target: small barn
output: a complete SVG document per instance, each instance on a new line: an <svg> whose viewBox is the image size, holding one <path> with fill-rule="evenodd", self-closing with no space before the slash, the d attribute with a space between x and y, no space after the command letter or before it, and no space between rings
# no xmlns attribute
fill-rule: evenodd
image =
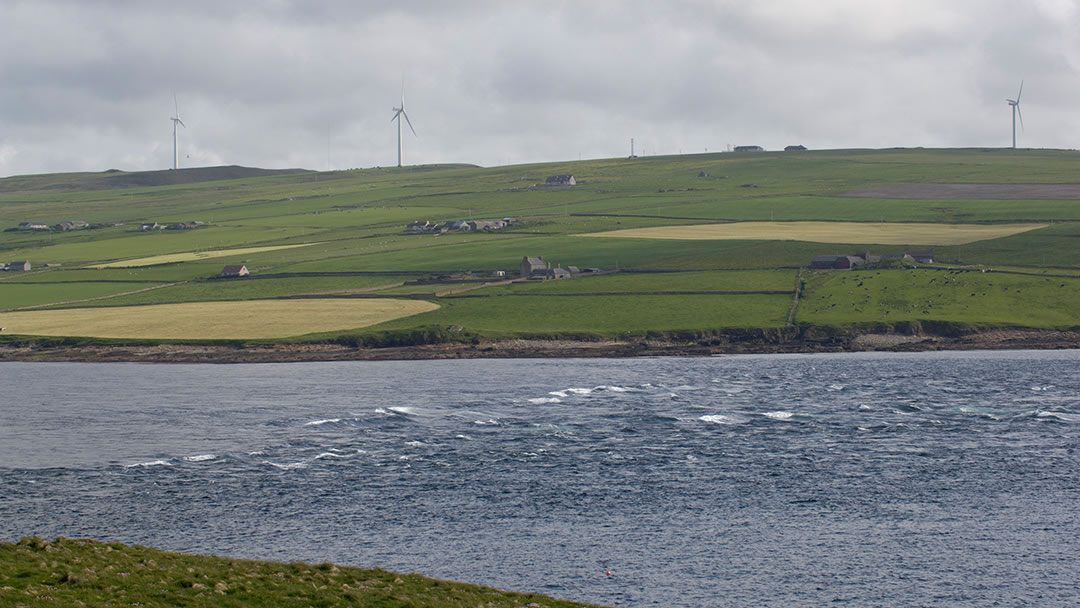
<svg viewBox="0 0 1080 608"><path fill-rule="evenodd" d="M735 147L734 150L736 152L760 152L765 151L763 147L756 145L741 145Z"/></svg>
<svg viewBox="0 0 1080 608"><path fill-rule="evenodd" d="M569 185L570 186L576 185L577 181L573 175L568 174L566 175L554 175L546 177L546 185L553 186Z"/></svg>
<svg viewBox="0 0 1080 608"><path fill-rule="evenodd" d="M546 278L554 280L571 278L573 276L569 270L558 267L560 268L549 269L546 274Z"/></svg>
<svg viewBox="0 0 1080 608"><path fill-rule="evenodd" d="M784 151L788 152L799 151L805 151L808 149L803 145L789 145L784 148Z"/></svg>
<svg viewBox="0 0 1080 608"><path fill-rule="evenodd" d="M926 264L932 264L935 260L934 251L931 249L925 249L923 250L914 250L907 252L907 255L914 259L916 262Z"/></svg>
<svg viewBox="0 0 1080 608"><path fill-rule="evenodd" d="M225 265L219 276L224 277L240 277L249 275L249 272L245 265Z"/></svg>
<svg viewBox="0 0 1080 608"><path fill-rule="evenodd" d="M525 256L522 261L519 268L521 278L544 277L547 272L550 268L550 264L544 261L542 257L533 257Z"/></svg>
<svg viewBox="0 0 1080 608"><path fill-rule="evenodd" d="M31 263L28 261L18 261L7 264L6 270L11 271L27 271L31 270Z"/></svg>

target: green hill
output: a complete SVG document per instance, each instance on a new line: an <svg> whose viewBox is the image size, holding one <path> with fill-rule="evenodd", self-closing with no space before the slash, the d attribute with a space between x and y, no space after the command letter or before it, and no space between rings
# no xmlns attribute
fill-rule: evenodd
<svg viewBox="0 0 1080 608"><path fill-rule="evenodd" d="M230 167L130 174L116 173L19 177L0 180L0 261L29 260L32 270L0 273L0 323L6 335L57 335L47 329L68 308L287 298L420 298L435 302L439 309L371 326L321 331L302 324L280 323L280 341L337 341L356 345L514 338L702 338L755 328L793 336L810 328L867 328L927 327L1068 329L1080 326L1080 312L1073 305L1080 291L1080 188L1072 182L1080 153L1054 150L895 149L686 155L493 167L446 165L328 172L270 172ZM807 269L814 255L900 256L915 250L933 249L935 264L899 262L847 271ZM600 269L568 279L509 283L524 256L541 256L555 268ZM406 231L413 221L443 226L462 220L476 222L477 231ZM68 220L85 220L91 228L72 230L18 230L21 222L55 225ZM229 280L216 278L225 264L244 265L251 275ZM107 342L111 336L88 323L79 335ZM549 175L574 175L577 185L547 185ZM221 338L208 323L192 340ZM676 227L735 223L722 229ZM171 229L139 230L143 223Z"/></svg>
<svg viewBox="0 0 1080 608"><path fill-rule="evenodd" d="M379 569L365 569L328 564L280 563L183 554L135 546L86 540L26 538L17 543L0 543L0 606L169 606L216 607L351 606L362 607L421 606L434 608L515 607L586 608L585 604L556 600L541 595L509 592L479 586L432 579L414 574L397 574Z"/></svg>

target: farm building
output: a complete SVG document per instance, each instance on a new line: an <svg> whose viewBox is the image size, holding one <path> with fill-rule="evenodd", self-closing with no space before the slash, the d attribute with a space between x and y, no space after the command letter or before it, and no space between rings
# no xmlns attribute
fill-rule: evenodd
<svg viewBox="0 0 1080 608"><path fill-rule="evenodd" d="M867 251L852 255L821 255L813 257L810 264L810 268L827 269L850 269L863 265L880 263L881 257L872 255Z"/></svg>
<svg viewBox="0 0 1080 608"><path fill-rule="evenodd" d="M406 230L411 233L419 233L434 230L436 225L431 223L430 221L425 220L423 221L416 221L407 225Z"/></svg>
<svg viewBox="0 0 1080 608"><path fill-rule="evenodd" d="M27 271L31 270L31 263L28 261L19 261L17 262L12 262L7 264L6 270L11 271Z"/></svg>
<svg viewBox="0 0 1080 608"><path fill-rule="evenodd" d="M502 220L495 220L493 221L470 221L466 223L472 231L489 231L502 229L507 224Z"/></svg>
<svg viewBox="0 0 1080 608"><path fill-rule="evenodd" d="M53 226L53 230L58 231L64 231L77 230L89 228L89 223L81 220L74 220L70 221L65 221Z"/></svg>
<svg viewBox="0 0 1080 608"><path fill-rule="evenodd" d="M225 265L219 276L224 277L240 277L249 275L249 272L245 265Z"/></svg>
<svg viewBox="0 0 1080 608"><path fill-rule="evenodd" d="M549 269L546 274L544 278L554 280L571 278L573 276L569 270L558 267L560 268Z"/></svg>
<svg viewBox="0 0 1080 608"><path fill-rule="evenodd" d="M155 222L151 223L141 224L137 231L144 232L154 230L164 230L165 226Z"/></svg>
<svg viewBox="0 0 1080 608"><path fill-rule="evenodd" d="M931 248L926 250L914 250L907 252L907 255L914 259L917 262L925 264L932 264L935 260L934 252Z"/></svg>
<svg viewBox="0 0 1080 608"><path fill-rule="evenodd" d="M735 152L761 152L765 150L761 146L753 145L743 145L741 146L736 146L734 149Z"/></svg>
<svg viewBox="0 0 1080 608"><path fill-rule="evenodd" d="M35 231L48 230L50 229L48 225L43 223L37 222L23 222L18 225L18 230L25 231Z"/></svg>
<svg viewBox="0 0 1080 608"><path fill-rule="evenodd" d="M566 175L554 175L546 177L546 185L576 185L577 182L574 176L568 174Z"/></svg>
<svg viewBox="0 0 1080 608"><path fill-rule="evenodd" d="M522 278L544 277L550 268L550 264L544 261L542 257L533 257L525 256L521 262L519 271Z"/></svg>
<svg viewBox="0 0 1080 608"><path fill-rule="evenodd" d="M800 151L805 151L807 150L806 146L802 145L789 145L784 148L785 152Z"/></svg>

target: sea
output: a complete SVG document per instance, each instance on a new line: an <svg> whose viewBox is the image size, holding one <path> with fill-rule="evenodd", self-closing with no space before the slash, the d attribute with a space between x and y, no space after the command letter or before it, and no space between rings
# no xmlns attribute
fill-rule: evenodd
<svg viewBox="0 0 1080 608"><path fill-rule="evenodd" d="M1076 606L1080 601L1080 350L731 356L691 358L481 360L258 364L0 363L0 540L10 542L25 536L88 537L193 553L381 568L613 606L701 607L706 606Z"/></svg>

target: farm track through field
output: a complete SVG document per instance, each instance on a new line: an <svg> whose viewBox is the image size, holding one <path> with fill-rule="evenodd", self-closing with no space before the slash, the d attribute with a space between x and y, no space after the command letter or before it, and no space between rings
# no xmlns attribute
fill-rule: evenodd
<svg viewBox="0 0 1080 608"><path fill-rule="evenodd" d="M54 302L6 309L5 312L11 312L74 304L131 295L171 286L187 283L189 281L180 281L171 283L156 285L131 291L94 297L58 302Z"/></svg>

